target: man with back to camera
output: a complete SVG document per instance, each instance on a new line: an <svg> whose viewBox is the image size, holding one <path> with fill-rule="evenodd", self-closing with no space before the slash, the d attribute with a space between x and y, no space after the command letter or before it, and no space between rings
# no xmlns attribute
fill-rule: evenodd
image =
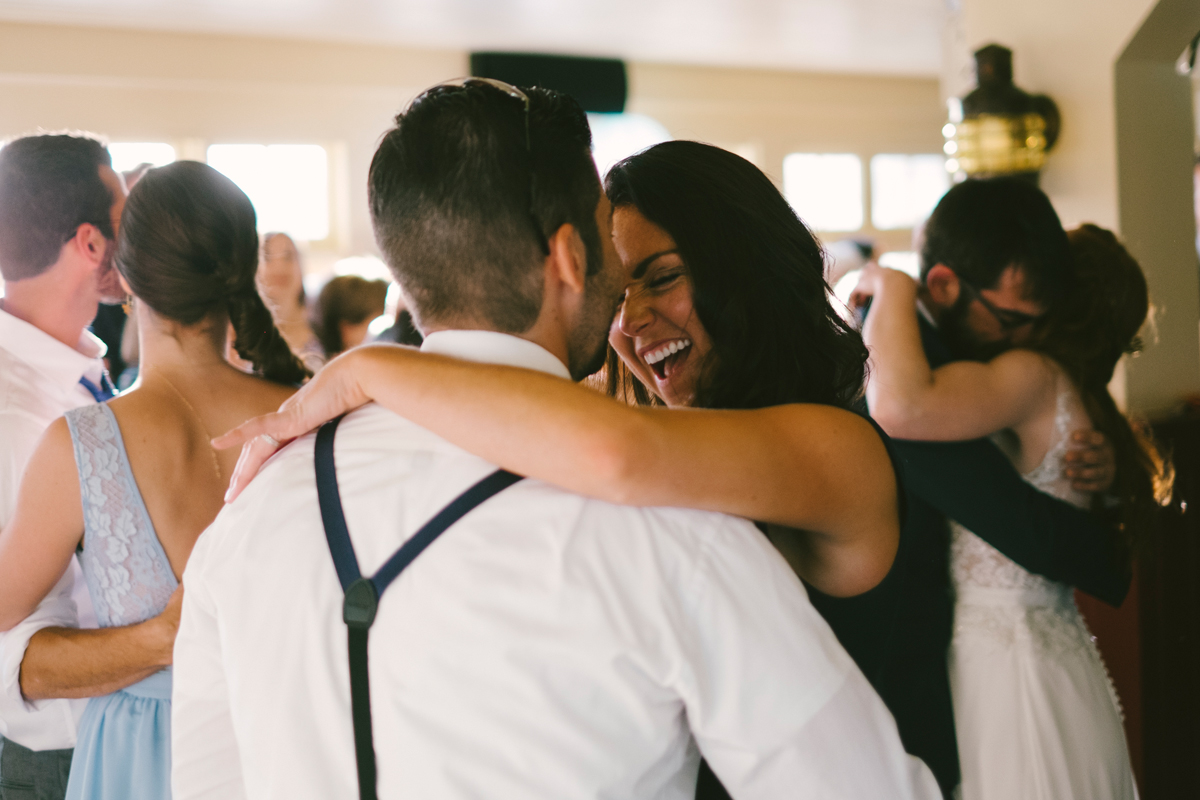
<svg viewBox="0 0 1200 800"><path fill-rule="evenodd" d="M793 571L750 523L708 512L618 507L524 480L494 495L444 532L380 596L369 652L370 716L380 797L692 798L700 749L736 797L936 798L938 789L925 764L905 754L889 713L809 603ZM369 576L424 523L495 468L372 403L277 455L201 537L187 567L185 609L176 647L173 707L173 791L176 799L374 797L375 780L369 770L356 777L356 732L346 651L356 585L342 577L345 555L334 561L330 497L339 495L356 561ZM377 239L426 334L423 350L579 379L599 366L623 273L610 241L610 210L591 159L587 118L572 99L546 90L520 91L477 80L430 90L417 98L385 136L370 169L370 199ZM336 487L314 466L336 453Z"/></svg>
<svg viewBox="0 0 1200 800"><path fill-rule="evenodd" d="M103 368L104 344L86 330L101 302L117 302L122 294L111 258L126 191L103 143L89 136L57 134L19 137L0 150L0 267L6 292L0 302L0 558L4 558L4 529L13 515L22 471L45 428L68 410L111 397L111 386ZM78 721L88 697L104 694L140 679L148 666L169 664L178 608L137 626L80 631L80 620L92 618L91 603L75 561L66 574L28 618L0 638L0 798L63 798ZM104 644L88 661L77 658L75 647L83 639Z"/></svg>

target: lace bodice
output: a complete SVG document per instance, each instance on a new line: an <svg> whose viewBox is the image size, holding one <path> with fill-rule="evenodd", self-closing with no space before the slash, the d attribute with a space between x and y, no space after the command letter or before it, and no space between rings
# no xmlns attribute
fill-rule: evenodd
<svg viewBox="0 0 1200 800"><path fill-rule="evenodd" d="M101 403L68 411L66 417L72 439L79 476L84 520L84 546L79 556L100 627L109 627L132 624L152 617L161 612L178 584L158 538L132 474L118 424L107 404Z"/></svg>
<svg viewBox="0 0 1200 800"><path fill-rule="evenodd" d="M1074 657L1089 660L1104 677L1114 708L1123 716L1120 702L1091 634L1075 605L1072 587L1030 573L958 523L951 522L951 568L956 597L954 632L956 642L963 642L967 636L978 646L993 647L997 654L1026 646L1055 660ZM1060 374L1055 416L1049 450L1038 466L1023 477L1041 491L1081 507L1087 506L1088 496L1073 489L1063 474L1071 431L1091 426L1077 392L1065 375ZM1004 442L996 442L1005 450Z"/></svg>
<svg viewBox="0 0 1200 800"><path fill-rule="evenodd" d="M967 587L1016 590L1024 590L1035 596L1041 594L1060 595L1067 587L1028 572L958 523L951 522L951 564L953 583L960 592ZM1087 506L1087 496L1073 489L1063 474L1070 433L1074 430L1090 427L1090 423L1076 391L1064 375L1060 375L1055 417L1049 450L1039 465L1023 476L1026 481L1046 493L1081 507ZM1002 449L1007 449L1004 442L996 441Z"/></svg>

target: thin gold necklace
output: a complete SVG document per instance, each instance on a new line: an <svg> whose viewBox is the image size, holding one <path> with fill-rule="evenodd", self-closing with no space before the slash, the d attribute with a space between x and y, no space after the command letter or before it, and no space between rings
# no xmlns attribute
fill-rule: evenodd
<svg viewBox="0 0 1200 800"><path fill-rule="evenodd" d="M199 414L187 399L164 374L156 370L154 374L163 380L184 404L203 430L207 438L207 443L218 479L219 485L225 485L225 480L219 462L216 450L210 445L213 437Z"/></svg>

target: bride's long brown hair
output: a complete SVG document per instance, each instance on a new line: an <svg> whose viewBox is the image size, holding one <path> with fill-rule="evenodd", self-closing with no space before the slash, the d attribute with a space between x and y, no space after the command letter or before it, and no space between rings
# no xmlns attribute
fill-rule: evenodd
<svg viewBox="0 0 1200 800"><path fill-rule="evenodd" d="M1055 359L1075 383L1094 428L1105 435L1114 449L1117 473L1110 492L1119 502L1119 519L1125 553L1137 553L1155 528L1162 502L1171 497L1172 469L1152 443L1144 426L1132 424L1117 406L1107 387L1122 355L1135 354L1142 346L1138 335L1150 312L1147 283L1139 264L1110 231L1088 223L1068 233L1076 268L1076 280L1071 290L1038 333L1034 347ZM1095 504L1103 504L1103 498L1096 497Z"/></svg>

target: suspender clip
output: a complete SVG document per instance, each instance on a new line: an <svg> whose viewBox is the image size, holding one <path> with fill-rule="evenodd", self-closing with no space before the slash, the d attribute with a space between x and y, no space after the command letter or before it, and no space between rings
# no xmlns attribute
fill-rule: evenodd
<svg viewBox="0 0 1200 800"><path fill-rule="evenodd" d="M376 615L378 603L378 593L372 580L368 578L362 577L352 583L345 591L343 607L343 619L346 625L351 628L366 631L372 626Z"/></svg>

